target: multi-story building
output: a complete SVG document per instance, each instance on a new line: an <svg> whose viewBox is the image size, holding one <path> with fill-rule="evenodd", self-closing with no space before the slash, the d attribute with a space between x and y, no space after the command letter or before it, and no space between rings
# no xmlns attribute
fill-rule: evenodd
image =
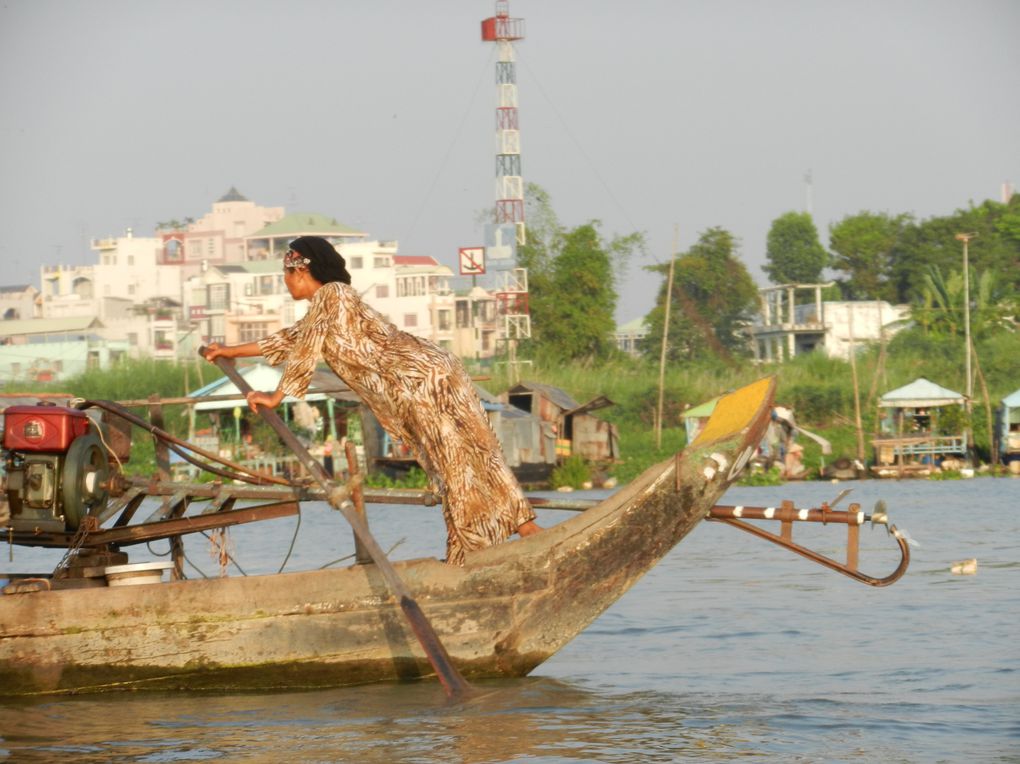
<svg viewBox="0 0 1020 764"><path fill-rule="evenodd" d="M249 200L232 187L225 195L213 203L211 210L196 221L185 224L172 223L168 224L170 230L162 230L162 248L160 263L181 267L185 278L198 274L204 262L208 265L241 262L251 259L248 255L248 242L251 235L281 220L284 216L284 207L262 207Z"/></svg>
<svg viewBox="0 0 1020 764"><path fill-rule="evenodd" d="M0 321L7 320L20 320L41 317L41 306L38 300L39 290L32 285L13 285L9 286L0 286Z"/></svg>
<svg viewBox="0 0 1020 764"><path fill-rule="evenodd" d="M282 215L272 222L251 232L244 239L244 260L274 260L282 258L289 248L289 242L301 236L312 235L324 238L338 248L351 243L368 241L368 233L357 231L340 223L334 218L314 213L293 213L285 216Z"/></svg>
<svg viewBox="0 0 1020 764"><path fill-rule="evenodd" d="M365 300L400 329L432 341L467 359L489 359L497 349L498 313L495 296L478 287L456 296L450 286L451 270L431 257L399 255L396 241L369 241L367 235L326 216L306 213L285 215L283 209L257 206L232 189L214 204L212 211L196 221L162 223L157 237L135 237L130 229L122 236L93 240L91 247L98 257L94 265L41 267L41 290L23 286L0 293L0 315L10 318L96 319L87 338L66 340L84 343L83 352L90 361L127 354L169 359L190 357L199 343L213 341L236 343L257 340L303 317L307 303L292 301L282 279L282 257L292 239L304 235L319 235L333 243L345 258L353 286ZM117 349L113 355L95 349L106 341Z"/></svg>
<svg viewBox="0 0 1020 764"><path fill-rule="evenodd" d="M909 305L896 306L884 301L826 301L822 299L822 291L833 284L788 284L759 289L762 308L757 320L750 328L754 356L757 361L783 361L803 353L821 350L831 357L849 359L851 346L887 339L902 327L904 319L909 315Z"/></svg>

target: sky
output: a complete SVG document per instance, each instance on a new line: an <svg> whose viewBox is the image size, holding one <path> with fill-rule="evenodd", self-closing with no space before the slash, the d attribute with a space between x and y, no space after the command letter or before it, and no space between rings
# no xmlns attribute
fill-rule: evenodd
<svg viewBox="0 0 1020 764"><path fill-rule="evenodd" d="M0 0L0 285L39 284L39 266L95 263L89 240L125 233L151 237L158 221L200 217L232 186L257 204L324 214L382 240L397 240L404 255L429 255L457 270L457 249L482 244L481 216L493 206L495 187L495 45L481 41L480 22L496 10L492 0ZM761 285L770 223L785 212L810 210L825 245L830 223L865 210L929 218L1000 196L1003 182L1020 183L1020 2L1012 0L509 0L510 16L525 19L525 39L515 45L524 179L547 190L560 223L572 227L598 219L604 238L642 232L647 248L619 266L619 322L647 313L662 279L645 269L691 247L702 231L720 225L738 237L742 261Z"/></svg>

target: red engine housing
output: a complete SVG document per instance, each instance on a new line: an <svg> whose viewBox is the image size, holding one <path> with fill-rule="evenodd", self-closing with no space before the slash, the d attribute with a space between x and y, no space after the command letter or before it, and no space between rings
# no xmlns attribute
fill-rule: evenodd
<svg viewBox="0 0 1020 764"><path fill-rule="evenodd" d="M24 405L9 407L3 411L5 421L3 443L5 449L13 451L48 452L66 452L73 440L87 432L90 424L88 416L80 410L48 405Z"/></svg>

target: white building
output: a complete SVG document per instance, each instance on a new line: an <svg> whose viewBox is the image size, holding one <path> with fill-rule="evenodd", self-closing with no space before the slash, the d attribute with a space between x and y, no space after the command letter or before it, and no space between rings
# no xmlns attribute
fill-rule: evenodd
<svg viewBox="0 0 1020 764"><path fill-rule="evenodd" d="M162 252L160 261L165 264L179 266L187 277L196 274L204 264L234 263L252 259L248 254L248 240L251 235L281 220L284 216L284 207L265 207L257 205L240 194L235 188L231 189L213 204L211 210L196 221L188 223L177 230L162 231Z"/></svg>
<svg viewBox="0 0 1020 764"><path fill-rule="evenodd" d="M9 320L20 320L41 317L41 304L38 298L40 290L30 285L13 285L9 286L0 286L0 321ZM1 324L0 326L0 334L3 334Z"/></svg>
<svg viewBox="0 0 1020 764"><path fill-rule="evenodd" d="M831 357L849 359L851 345L859 348L868 343L886 340L902 328L909 315L909 305L894 306L884 301L826 301L822 299L822 290L833 285L829 284L789 284L759 289L762 311L750 329L754 354L756 361L779 362L807 352L821 350Z"/></svg>

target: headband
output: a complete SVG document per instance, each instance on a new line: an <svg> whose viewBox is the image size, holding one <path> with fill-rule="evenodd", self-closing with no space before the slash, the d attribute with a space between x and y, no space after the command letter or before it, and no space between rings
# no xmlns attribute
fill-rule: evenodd
<svg viewBox="0 0 1020 764"><path fill-rule="evenodd" d="M285 255L283 259L283 268L300 268L305 267L310 264L311 260L310 259L291 249Z"/></svg>

